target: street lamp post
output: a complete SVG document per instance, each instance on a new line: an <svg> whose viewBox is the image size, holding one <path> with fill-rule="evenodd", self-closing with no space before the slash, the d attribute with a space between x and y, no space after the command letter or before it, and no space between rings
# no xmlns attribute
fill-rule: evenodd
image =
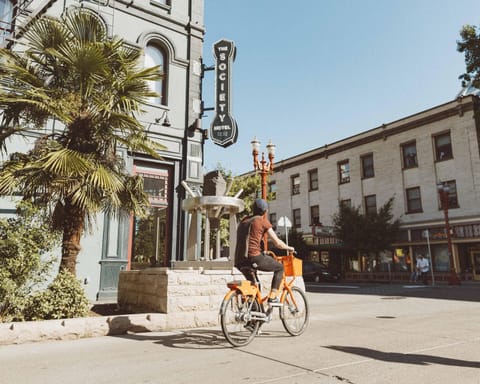
<svg viewBox="0 0 480 384"><path fill-rule="evenodd" d="M449 203L448 199L449 197L449 185L439 182L437 185L437 187L439 194L442 208L444 213L446 234L447 238L448 252L450 268L450 273L448 281L449 285L460 285L460 281L456 273L454 264L453 251L450 229L448 213Z"/></svg>
<svg viewBox="0 0 480 384"><path fill-rule="evenodd" d="M262 152L261 160L258 158L260 146L260 143L255 136L251 142L254 170L259 172L261 176L262 199L267 200L267 175L273 173L274 165L275 145L270 142L266 147L267 148L268 158L269 162L266 161L264 152Z"/></svg>
<svg viewBox="0 0 480 384"><path fill-rule="evenodd" d="M271 174L273 173L274 165L275 145L270 142L266 147L268 155L268 163L265 159L264 151L262 152L261 161L258 157L261 143L259 142L255 136L251 142L254 170L259 172L261 177L261 185L262 199L267 200L267 175ZM263 240L265 250L269 249L268 248L268 241L266 233Z"/></svg>

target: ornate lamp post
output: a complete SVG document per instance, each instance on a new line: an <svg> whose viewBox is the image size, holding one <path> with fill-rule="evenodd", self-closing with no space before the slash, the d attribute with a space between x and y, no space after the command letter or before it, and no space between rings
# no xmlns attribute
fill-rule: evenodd
<svg viewBox="0 0 480 384"><path fill-rule="evenodd" d="M273 173L274 165L274 160L275 150L276 146L270 142L266 147L267 149L269 163L266 162L264 152L262 152L261 160L258 159L259 151L261 142L255 137L251 142L254 170L259 171L261 176L262 190L262 199L267 200L267 175Z"/></svg>
<svg viewBox="0 0 480 384"><path fill-rule="evenodd" d="M452 243L451 238L449 220L448 214L449 194L449 186L446 184L440 182L436 184L439 194L442 208L444 212L445 222L445 226L447 239L448 249L449 262L450 266L449 285L460 285L460 281L456 273L454 264Z"/></svg>
<svg viewBox="0 0 480 384"><path fill-rule="evenodd" d="M274 165L275 145L270 142L266 147L267 149L269 163L265 159L264 151L260 161L258 158L261 143L259 142L255 136L251 142L254 170L260 172L261 177L262 199L267 200L267 175L273 173ZM268 241L266 233L263 240L265 250L269 249L268 248Z"/></svg>

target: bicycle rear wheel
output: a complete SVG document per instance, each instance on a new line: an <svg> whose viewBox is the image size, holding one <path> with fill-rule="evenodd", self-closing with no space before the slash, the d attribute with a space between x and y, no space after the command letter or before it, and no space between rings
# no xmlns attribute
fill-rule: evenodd
<svg viewBox="0 0 480 384"><path fill-rule="evenodd" d="M285 329L290 335L295 336L302 334L305 330L309 320L309 311L308 304L305 293L299 288L295 286L291 288L292 292L287 292L283 301L283 305L280 309L280 316Z"/></svg>
<svg viewBox="0 0 480 384"><path fill-rule="evenodd" d="M260 321L251 320L251 311L260 311L260 307L255 297L249 296L244 296L239 292L235 292L225 298L222 302L220 312L220 316L222 332L229 343L236 347L244 346L250 343L256 335L261 324Z"/></svg>

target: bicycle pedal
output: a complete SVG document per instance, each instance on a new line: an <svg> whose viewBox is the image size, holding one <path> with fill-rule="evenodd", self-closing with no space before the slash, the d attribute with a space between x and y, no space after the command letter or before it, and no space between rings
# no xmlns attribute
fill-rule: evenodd
<svg viewBox="0 0 480 384"><path fill-rule="evenodd" d="M276 299L269 299L268 301L268 305L271 307L279 307L283 306L283 302L282 304L278 298L274 298Z"/></svg>

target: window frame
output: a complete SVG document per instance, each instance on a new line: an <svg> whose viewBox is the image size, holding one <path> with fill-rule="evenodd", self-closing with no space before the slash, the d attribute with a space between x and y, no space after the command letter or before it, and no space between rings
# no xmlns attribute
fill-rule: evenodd
<svg viewBox="0 0 480 384"><path fill-rule="evenodd" d="M443 182L444 185L448 185L449 189L448 196L448 209L453 209L460 208L458 201L458 191L456 185L456 180L454 179L452 180L448 180ZM441 200L440 202L439 209L442 209Z"/></svg>
<svg viewBox="0 0 480 384"><path fill-rule="evenodd" d="M300 194L300 174L296 174L291 176L291 195L296 195ZM298 183L295 181L298 180Z"/></svg>
<svg viewBox="0 0 480 384"><path fill-rule="evenodd" d="M292 210L292 216L293 220L292 227L295 228L301 228L301 209L299 208L297 208ZM298 218L297 216L298 213Z"/></svg>
<svg viewBox="0 0 480 384"><path fill-rule="evenodd" d="M320 208L318 204L316 205L310 206L310 224L311 226L320 224Z"/></svg>
<svg viewBox="0 0 480 384"><path fill-rule="evenodd" d="M309 191L314 191L319 189L318 176L318 169L316 168L308 171L309 181Z"/></svg>
<svg viewBox="0 0 480 384"><path fill-rule="evenodd" d="M362 170L362 179L366 179L375 177L374 164L374 160L373 153L369 153L369 154L362 155L360 158ZM365 162L367 159L371 159L371 164L366 166ZM371 174L367 174L366 170L371 170Z"/></svg>
<svg viewBox="0 0 480 384"><path fill-rule="evenodd" d="M8 38L10 37L13 32L14 28L16 1L8 0L2 0L2 11L0 14L0 47L6 46L8 42Z"/></svg>
<svg viewBox="0 0 480 384"><path fill-rule="evenodd" d="M403 169L409 169L418 167L418 158L416 144L416 140L415 140L400 144L401 149L402 159L402 163ZM406 153L406 149L413 146L415 150L415 152L412 157L412 154Z"/></svg>
<svg viewBox="0 0 480 384"><path fill-rule="evenodd" d="M268 191L270 200L276 200L277 194L277 185L275 180L273 180L268 183Z"/></svg>
<svg viewBox="0 0 480 384"><path fill-rule="evenodd" d="M342 184L349 183L350 181L350 166L349 161L347 158L346 160L340 161L337 163L338 183L338 184ZM345 167L345 165L349 168L346 171L341 169L344 165ZM346 174L347 176L344 175Z"/></svg>
<svg viewBox="0 0 480 384"><path fill-rule="evenodd" d="M432 135L434 148L435 152L435 161L438 162L453 159L453 148L452 143L451 132L449 131L445 131L447 132L443 132ZM440 147L438 144L439 139L443 138L441 137L448 137L449 140L448 147L445 152L440 150L443 148L448 146L444 145ZM442 157L442 153L444 154Z"/></svg>
<svg viewBox="0 0 480 384"><path fill-rule="evenodd" d="M149 99L149 103L153 105L164 106L168 106L168 90L169 68L168 64L169 60L168 50L166 48L162 43L154 39L147 42L145 46L145 67L147 68L159 65L162 73L162 78L154 81L148 81L150 90L157 92L160 96L153 98L153 97ZM161 59L162 63L157 62L151 52L152 49Z"/></svg>
<svg viewBox="0 0 480 384"><path fill-rule="evenodd" d="M423 211L422 201L421 190L420 186L415 187L406 188L405 191L405 195L407 207L406 213L410 214L413 213L422 213ZM415 192L418 191L418 197L411 197L410 193ZM412 207L412 202L416 202L414 201L418 201L418 208Z"/></svg>
<svg viewBox="0 0 480 384"><path fill-rule="evenodd" d="M371 194L373 195L368 195L364 196L365 214L367 215L379 212L377 210L376 194ZM374 203L375 212L371 211L373 207L370 203L369 205L369 200L373 198L374 200L375 205Z"/></svg>

